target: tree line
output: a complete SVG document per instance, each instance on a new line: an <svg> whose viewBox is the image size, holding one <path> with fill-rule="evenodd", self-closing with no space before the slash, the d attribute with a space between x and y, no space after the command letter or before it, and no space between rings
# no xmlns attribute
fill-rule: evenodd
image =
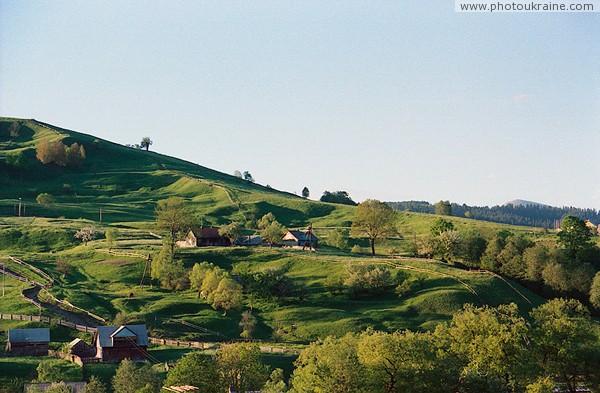
<svg viewBox="0 0 600 393"><path fill-rule="evenodd" d="M570 207L556 207L541 205L514 205L510 204L506 205L489 207L487 206L471 206L464 204L451 203L451 211L454 216L514 225L538 227L543 228L554 228L556 222L560 222L566 216L574 216L584 220L588 220L597 225L600 221L600 211L593 209ZM405 201L401 202L387 202L394 210L415 212L431 214L441 214L436 212L436 204L431 204L425 201Z"/></svg>

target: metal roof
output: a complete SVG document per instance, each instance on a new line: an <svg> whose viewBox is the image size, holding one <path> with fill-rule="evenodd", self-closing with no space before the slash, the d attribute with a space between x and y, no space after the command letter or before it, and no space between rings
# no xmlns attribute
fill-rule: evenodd
<svg viewBox="0 0 600 393"><path fill-rule="evenodd" d="M50 341L50 332L49 328L33 328L31 329L13 329L8 331L8 341L12 343L41 343Z"/></svg>
<svg viewBox="0 0 600 393"><path fill-rule="evenodd" d="M146 346L149 344L146 325L123 325L121 326L98 326L96 342L97 346L105 348L113 346L113 337L130 337L137 336L136 344L139 346Z"/></svg>

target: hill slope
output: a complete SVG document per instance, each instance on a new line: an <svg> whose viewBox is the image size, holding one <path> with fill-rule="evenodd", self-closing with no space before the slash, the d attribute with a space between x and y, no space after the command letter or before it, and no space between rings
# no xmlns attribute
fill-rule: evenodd
<svg viewBox="0 0 600 393"><path fill-rule="evenodd" d="M216 225L233 220L244 221L257 218L268 212L273 212L279 221L288 226L304 226L312 222L322 226L349 223L352 207L310 201L288 193L261 186L199 165L153 152L123 146L85 134L57 127L34 120L0 118L0 208L0 215L14 215L15 203L19 197L26 204L24 214L51 217L82 218L99 220L101 207L103 222L140 222L153 220L153 208L157 201L172 196L180 196L186 198L205 224ZM81 168L60 167L54 164L43 165L35 157L35 149L43 138L51 140L61 140L66 146L76 142L86 148L86 158ZM7 164L6 157L20 151L26 157L27 167L22 171ZM34 200L41 193L50 193L57 203L47 206L37 205ZM18 136L11 136L11 131L16 129Z"/></svg>

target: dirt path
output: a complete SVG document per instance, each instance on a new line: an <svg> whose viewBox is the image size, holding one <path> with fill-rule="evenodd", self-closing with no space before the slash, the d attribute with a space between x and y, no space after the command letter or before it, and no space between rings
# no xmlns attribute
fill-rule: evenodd
<svg viewBox="0 0 600 393"><path fill-rule="evenodd" d="M36 286L23 290L22 294L25 299L36 305L61 316L70 322L80 325L91 327L98 327L98 322L93 318L84 314L72 312L55 305L42 301L38 296L41 289L39 286L35 285Z"/></svg>

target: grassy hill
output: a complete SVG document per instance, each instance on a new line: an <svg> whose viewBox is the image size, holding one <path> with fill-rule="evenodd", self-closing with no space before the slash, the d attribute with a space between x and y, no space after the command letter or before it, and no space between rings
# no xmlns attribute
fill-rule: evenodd
<svg viewBox="0 0 600 393"><path fill-rule="evenodd" d="M153 208L157 201L175 195L186 198L206 224L218 225L233 220L244 221L272 211L282 223L288 226L304 226L312 221L321 226L350 222L352 209L346 206L309 201L288 193L261 186L202 166L153 152L123 146L88 135L60 128L36 121L0 118L0 211L0 215L14 215L16 201L21 197L25 207L27 216L82 218L98 221L101 209L104 223L137 222L148 222L154 219ZM61 139L66 146L76 142L86 148L86 158L82 168L65 168L52 164L42 165L35 157L35 149L43 138L51 140ZM5 164L6 155L20 151L28 158L28 168L21 173ZM46 206L36 205L35 198L41 193L48 193L55 197L55 203ZM16 121L20 124L18 137L11 138L9 129Z"/></svg>
<svg viewBox="0 0 600 393"><path fill-rule="evenodd" d="M8 255L16 256L50 274L56 280L50 294L111 321L120 313L133 321L146 323L152 335L188 340L209 341L239 338L241 311L252 307L258 322L253 337L265 341L280 340L295 346L326 336L372 328L390 331L399 329L428 330L447 320L466 303L496 305L515 301L524 315L544 300L516 284L506 282L495 276L461 270L440 262L402 257L370 257L323 246L315 253L273 248L221 248L181 249L175 254L189 270L197 262L209 261L234 275L277 268L304 294L277 300L251 299L246 295L243 310L232 310L225 316L221 310L214 310L192 290L174 291L140 285L145 267L145 255L158 253L162 243L154 234L154 208L157 202L171 196L183 197L204 225L221 225L234 220L247 222L271 211L287 228L304 227L313 222L317 235L323 240L333 228L350 227L355 207L307 200L291 194L265 187L188 162L156 153L123 146L88 135L31 120L0 118L0 263L11 264ZM398 298L392 288L380 295L356 299L332 290L331 277L343 277L350 266L377 265L387 267L392 275L418 282L406 297ZM376 248L381 255L402 254L416 238L427 236L437 215L400 212L397 225L400 235L379 243ZM43 165L35 158L35 148L45 138L84 145L87 157L81 168L65 168L53 164ZM489 236L502 229L533 235L540 239L551 236L535 228L519 227L445 216L463 233L476 232ZM21 297L21 290L28 286L9 278L5 282L5 296L0 303L0 313L46 314ZM103 237L84 245L72 236L84 225L95 225L102 234L109 227L119 227L119 239L115 248L119 255L108 254ZM5 159L20 151L28 160L24 171L10 166ZM39 193L50 193L55 201L46 206L35 203ZM0 321L1 329L26 326L31 322ZM57 268L58 260L67 261L71 269L64 278ZM350 239L350 246L368 247L367 239ZM18 136L9 136L15 122L19 123ZM190 327L182 322L208 329L208 333ZM16 217L20 197L23 216ZM279 366L291 368L292 357ZM58 336L67 341L74 335L62 333ZM23 274L35 274L22 269Z"/></svg>

